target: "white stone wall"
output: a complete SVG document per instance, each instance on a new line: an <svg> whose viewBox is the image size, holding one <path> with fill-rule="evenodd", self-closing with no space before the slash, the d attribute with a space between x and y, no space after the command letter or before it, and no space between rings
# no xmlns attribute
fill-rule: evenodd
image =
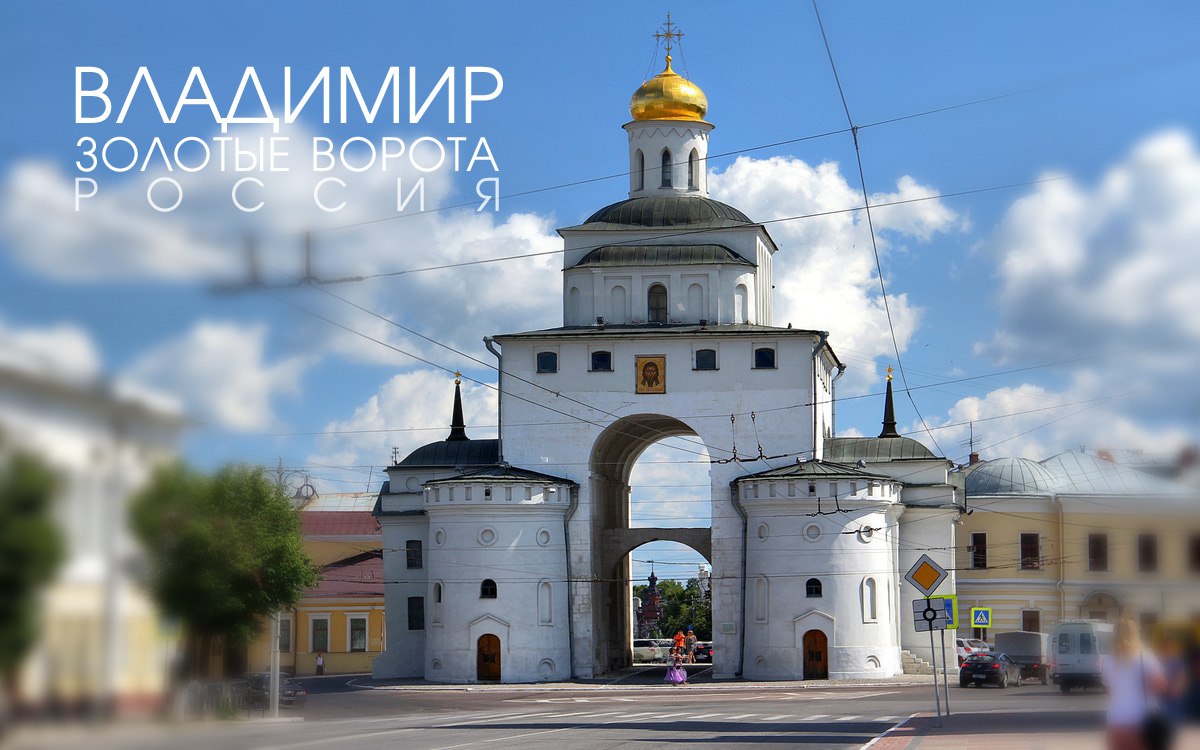
<svg viewBox="0 0 1200 750"><path fill-rule="evenodd" d="M899 574L904 576L922 555L926 554L950 572L934 594L954 594L956 590L956 578L954 570L955 522L959 512L952 508L923 508L910 506L905 509L899 520ZM938 651L938 668L942 669L943 663L950 665L951 675L957 668L956 654L954 648L955 631L946 631L945 652L941 651L941 637L934 633L934 645L931 650L929 633L915 631L911 601L925 596L902 578L899 583L899 595L902 613L900 628L902 648L931 663L934 650ZM970 633L969 626L961 632Z"/></svg>
<svg viewBox="0 0 1200 750"><path fill-rule="evenodd" d="M707 196L706 182L708 137L713 125L702 122L668 121L634 121L625 125L629 141L630 197L681 194ZM669 148L671 156L671 187L662 188L662 152ZM689 186L689 157L694 150L697 158L694 170L696 181L695 187ZM640 150L644 157L644 169L639 175L637 154Z"/></svg>
<svg viewBox="0 0 1200 750"><path fill-rule="evenodd" d="M461 683L477 681L476 647L479 637L489 633L500 637L502 682L530 682L567 679L571 676L565 551L564 518L571 497L568 486L556 486L553 492L523 484L491 486L491 496L484 496L485 485L473 485L470 500L466 496L467 485L445 484L432 488L427 496L430 542L427 553L429 580L426 590L427 639L423 667L424 678L434 682ZM497 598L481 598L481 583L488 578L497 584ZM441 588L441 603L437 603L437 587Z"/></svg>

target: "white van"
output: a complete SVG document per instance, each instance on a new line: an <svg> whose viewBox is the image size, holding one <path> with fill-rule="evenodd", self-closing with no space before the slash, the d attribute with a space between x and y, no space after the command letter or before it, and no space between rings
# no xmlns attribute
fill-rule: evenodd
<svg viewBox="0 0 1200 750"><path fill-rule="evenodd" d="M1055 626L1051 635L1052 660L1051 665L1051 679L1065 693L1075 687L1101 686L1100 667L1101 658L1111 652L1113 626L1102 622L1087 620L1071 620L1062 622Z"/></svg>

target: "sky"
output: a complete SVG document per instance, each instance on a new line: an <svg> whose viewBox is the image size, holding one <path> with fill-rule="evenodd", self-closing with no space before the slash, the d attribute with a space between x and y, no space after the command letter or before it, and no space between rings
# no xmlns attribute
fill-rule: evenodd
<svg viewBox="0 0 1200 750"><path fill-rule="evenodd" d="M470 435L493 436L496 399L483 336L561 324L560 228L626 195L628 99L641 82L661 70L663 52L653 36L669 11L684 34L674 67L706 91L711 123L710 192L767 225L777 243L775 323L831 331L831 344L849 368L839 383L838 433L872 435L879 429L884 367L896 367L901 429L958 463L966 460L971 427L983 458L1016 455L1040 459L1075 448L1132 448L1167 457L1200 438L1200 315L1200 153L1200 54L1194 41L1200 10L1192 3L820 3L835 79L813 7L805 3L462 3L437 5L213 2L196 7L118 3L22 3L8 8L0 39L0 358L83 382L102 379L180 410L194 421L180 443L184 457L205 468L236 460L285 466L296 483L307 475L322 492L375 491L395 446L401 455L447 431L454 369L462 369ZM256 70L273 113L283 113L285 67L299 87L349 66L369 101L392 66L400 70L401 122L356 116L328 123L314 100L289 124L231 124L227 137L288 139L287 172L185 171L151 159L145 169L85 171L89 138L110 146L111 167L128 160L130 142L144 158L151 144L223 136L207 106L188 105L166 124L143 87L121 123L114 122L139 69L145 67L170 113L196 66L225 114L248 66ZM668 446L655 446L635 469L634 517L642 526L706 524L705 465ZM403 141L463 139L459 164L423 172L406 157L361 171L366 147L352 142L346 164L317 173L310 148L313 137ZM306 232L319 279L391 274L337 285L219 294L215 287L246 281L245 247L253 241L268 284L288 284L303 276ZM76 70L104 69L114 109L102 122L76 122ZM407 115L410 67L422 98L451 66L458 86L454 123L441 96L416 124ZM146 188L164 176L177 180L184 197L171 212L149 206ZM495 80L478 73L471 122L464 121L466 68L498 70L504 88L488 101ZM426 211L397 211L397 198L424 175ZM634 559L658 558L692 575L694 558L647 546ZM501 210L476 210L478 183L498 178ZM326 203L346 202L336 213L315 206L313 186L330 176ZM255 213L237 210L230 191L245 176L244 203L265 202ZM74 203L79 177L95 178L96 195ZM863 180L872 205L876 255L862 206ZM526 257L438 270L429 267L508 256ZM466 164L482 138L491 157ZM241 115L253 116L254 91L248 88ZM193 143L182 146L182 165L197 155ZM94 96L79 113L100 117ZM857 125L861 178L849 121ZM158 184L160 208L172 197Z"/></svg>

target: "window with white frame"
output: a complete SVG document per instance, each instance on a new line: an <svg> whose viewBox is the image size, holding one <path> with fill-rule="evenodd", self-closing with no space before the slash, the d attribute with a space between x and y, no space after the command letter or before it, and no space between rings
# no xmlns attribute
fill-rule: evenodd
<svg viewBox="0 0 1200 750"><path fill-rule="evenodd" d="M279 652L290 652L292 649L292 626L293 622L291 616L281 616L279 620L278 637Z"/></svg>
<svg viewBox="0 0 1200 750"><path fill-rule="evenodd" d="M347 626L347 652L363 652L367 651L368 616L364 615L349 615Z"/></svg>
<svg viewBox="0 0 1200 750"><path fill-rule="evenodd" d="M329 629L330 615L326 614L309 615L309 652L329 652Z"/></svg>

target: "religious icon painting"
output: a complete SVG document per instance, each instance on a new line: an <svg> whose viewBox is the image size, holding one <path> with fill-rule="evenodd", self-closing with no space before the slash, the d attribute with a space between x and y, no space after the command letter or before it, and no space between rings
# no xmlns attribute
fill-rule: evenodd
<svg viewBox="0 0 1200 750"><path fill-rule="evenodd" d="M636 394L662 394L666 392L665 383L665 356L636 356Z"/></svg>

